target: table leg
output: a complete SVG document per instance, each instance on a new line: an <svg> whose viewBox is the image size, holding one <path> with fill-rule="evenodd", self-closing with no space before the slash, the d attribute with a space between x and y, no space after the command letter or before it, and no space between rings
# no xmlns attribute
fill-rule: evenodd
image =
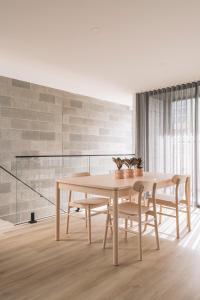
<svg viewBox="0 0 200 300"><path fill-rule="evenodd" d="M59 185L60 184L56 183L56 241L59 241L60 239L60 190Z"/></svg>
<svg viewBox="0 0 200 300"><path fill-rule="evenodd" d="M188 180L186 184L187 184L187 196L186 194L187 200L187 220L188 230L191 231L191 214L190 207L191 209L190 205L191 205L190 201L191 197L190 182L190 178L188 178Z"/></svg>
<svg viewBox="0 0 200 300"><path fill-rule="evenodd" d="M116 191L114 192L113 207L113 265L117 266L118 264L118 191Z"/></svg>

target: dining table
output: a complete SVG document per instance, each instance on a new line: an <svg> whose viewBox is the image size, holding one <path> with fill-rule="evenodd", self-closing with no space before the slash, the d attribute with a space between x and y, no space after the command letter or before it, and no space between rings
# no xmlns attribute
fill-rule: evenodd
<svg viewBox="0 0 200 300"><path fill-rule="evenodd" d="M61 190L70 190L75 192L79 192L87 194L96 195L106 197L113 199L113 265L119 265L118 244L118 207L119 199L127 196L131 191L135 182L138 181L149 181L153 183L157 183L157 189L167 187L173 185L172 178L174 174L144 172L143 176L136 177L124 179L116 179L114 174L96 175L87 176L81 177L71 177L64 179L60 179L56 181L56 241L60 241L60 211L61 199L60 195Z"/></svg>

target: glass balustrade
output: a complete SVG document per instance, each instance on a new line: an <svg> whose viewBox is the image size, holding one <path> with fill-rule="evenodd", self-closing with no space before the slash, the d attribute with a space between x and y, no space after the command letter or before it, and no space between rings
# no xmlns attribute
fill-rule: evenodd
<svg viewBox="0 0 200 300"><path fill-rule="evenodd" d="M114 155L91 155L39 156L21 156L16 158L15 172L10 174L0 168L0 217L16 224L30 221L31 213L34 212L36 220L56 215L55 214L55 183L57 179L64 179L68 177L73 173L88 172L91 174L108 174L115 171L116 167L112 160L112 156L120 156L121 158L134 156L131 154ZM64 213L67 208L67 191L61 191L61 209ZM77 199L83 196L79 193L73 193L73 197Z"/></svg>

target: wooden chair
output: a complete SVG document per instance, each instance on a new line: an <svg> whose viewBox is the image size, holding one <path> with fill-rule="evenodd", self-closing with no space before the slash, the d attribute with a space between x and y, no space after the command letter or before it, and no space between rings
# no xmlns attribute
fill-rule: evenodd
<svg viewBox="0 0 200 300"><path fill-rule="evenodd" d="M172 179L175 189L175 194L173 195L161 194L157 194L156 197L156 203L160 208L160 210L156 213L160 215L159 220L159 224L161 224L163 215L166 216L176 218L176 236L178 240L180 236L179 231L179 212L185 212L187 215L187 224L189 232L191 230L190 209L190 177L189 177L182 175L174 175ZM184 198L180 196L180 189L182 184L184 184L185 196ZM163 208L167 209L168 210L173 210L175 211L175 215L168 213L163 212ZM153 199L151 196L149 199L148 197L149 205L153 203ZM182 206L186 206L186 210L182 210Z"/></svg>
<svg viewBox="0 0 200 300"><path fill-rule="evenodd" d="M157 222L156 205L155 201L156 183L151 183L148 181L137 181L133 186L133 190L137 195L137 202L126 202L118 204L118 218L125 218L125 228L123 229L125 232L125 238L127 238L127 232L135 233L139 233L139 259L142 260L142 225L149 225L155 227L155 233L156 239L157 249L159 249L159 244L158 229ZM142 204L144 193L148 191L152 191L153 209L150 210L149 207ZM108 227L110 226L110 220L112 216L113 211L112 206L110 206L107 214L106 225L103 244L103 248L105 248L106 244ZM138 231L136 232L132 230L128 229L128 220L138 222ZM147 221L147 216L152 216L154 221L155 222L151 223Z"/></svg>
<svg viewBox="0 0 200 300"><path fill-rule="evenodd" d="M88 197L87 193L83 199L72 200L72 191L69 191L68 203L67 214L67 221L66 232L68 235L69 231L70 209L73 208L81 208L85 209L85 217L86 227L88 230L88 240L91 245L91 216L96 215L103 212L97 212L92 215L91 212L92 209L101 207L107 205L108 208L109 206L109 200L108 198L98 197ZM76 173L72 174L72 177L90 176L90 173L86 172L82 172L84 173Z"/></svg>

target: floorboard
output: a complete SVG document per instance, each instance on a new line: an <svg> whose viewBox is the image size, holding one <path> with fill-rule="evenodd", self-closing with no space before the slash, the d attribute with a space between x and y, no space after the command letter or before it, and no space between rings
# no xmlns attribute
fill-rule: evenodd
<svg viewBox="0 0 200 300"><path fill-rule="evenodd" d="M102 250L102 242L105 220L105 216L97 216L92 219L92 235L93 243L88 245L86 232L83 221L76 218L71 218L69 237L65 233L65 216L62 216L62 239L59 243L54 240L55 224L54 218L41 221L33 225L19 225L13 230L6 231L0 235L0 300L109 300L113 299L118 300L169 300L200 300L200 213L196 209L192 214L193 231L187 235L185 228L185 220L181 218L181 238L179 242L175 238L175 221L166 219L159 228L161 239L161 251L155 250L155 241L153 233L150 229L143 238L144 258L142 262L138 262L137 237L129 233L127 243L124 239L122 231L119 238L120 242L119 248L120 266L116 267L112 266L112 248L111 239L109 239L107 249Z"/></svg>

